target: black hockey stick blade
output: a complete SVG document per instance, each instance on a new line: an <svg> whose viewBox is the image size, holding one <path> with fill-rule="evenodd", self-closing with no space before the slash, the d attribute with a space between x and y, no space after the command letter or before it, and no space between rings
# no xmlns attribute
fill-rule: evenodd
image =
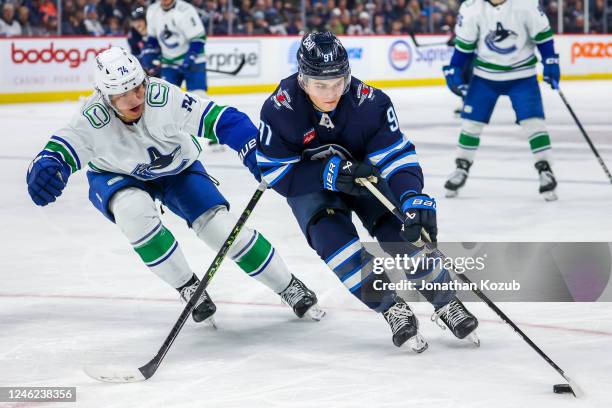
<svg viewBox="0 0 612 408"><path fill-rule="evenodd" d="M227 71L214 69L206 69L207 72L218 73L222 74L235 76L236 75L240 72L246 63L246 58L243 54L243 56L241 61L235 69L231 71Z"/></svg>
<svg viewBox="0 0 612 408"><path fill-rule="evenodd" d="M492 301L481 291L477 288L471 290L485 303L527 343L535 351L552 367L568 382L574 396L577 398L585 394L577 383L567 376L563 370L549 357ZM390 211L394 214L399 221L403 222L403 216L397 207L377 188L367 178L361 178L356 180L365 187ZM431 239L425 230L422 230L422 234L421 245L426 245L431 244ZM464 282L474 286L469 278L463 274L455 272L455 275ZM445 255L440 252L443 257Z"/></svg>
<svg viewBox="0 0 612 408"><path fill-rule="evenodd" d="M450 47L452 45L449 45L449 40L443 42L439 42L422 44L418 42L414 33L410 31L409 35L412 41L417 48L430 47L441 46L445 46L445 45Z"/></svg>
<svg viewBox="0 0 612 408"><path fill-rule="evenodd" d="M99 381L113 383L126 383L144 381L152 377L156 372L164 358L186 322L189 318L198 300L219 268L231 246L239 234L263 193L267 189L267 184L263 179L255 192L224 243L219 250L197 288L190 299L185 306L181 314L155 356L146 364L138 368L113 365L87 366L83 369L88 376Z"/></svg>

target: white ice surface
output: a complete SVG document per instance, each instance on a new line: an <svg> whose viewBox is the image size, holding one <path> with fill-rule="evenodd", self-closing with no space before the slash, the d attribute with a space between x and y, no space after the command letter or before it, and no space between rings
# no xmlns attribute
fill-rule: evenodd
<svg viewBox="0 0 612 408"><path fill-rule="evenodd" d="M266 192L250 221L274 243L293 271L315 290L328 314L320 323L300 321L274 295L227 262L214 279L210 290L219 308L217 315L218 331L188 322L157 374L147 382L121 385L97 383L82 372L83 364L123 363L134 368L145 363L157 350L182 309L174 291L146 270L116 227L104 219L88 202L85 174L73 175L62 198L46 208L34 207L27 194L24 177L30 160L42 147L52 131L66 123L77 103L0 105L0 121L4 143L0 158L0 230L2 234L0 301L0 386L77 386L77 406L86 407L364 407L400 406L411 407L609 407L612 403L608 388L612 383L612 308L606 303L560 304L504 304L500 306L588 393L583 401L552 393L552 385L564 380L483 304L469 304L480 320L481 349L475 349L429 323L430 305L414 304L430 348L419 356L393 346L386 323L355 300L307 246L285 202L274 191ZM458 100L441 87L389 90L404 130L415 141L426 178L426 190L438 198L440 240L541 241L612 241L612 188L556 93L542 88L554 149L554 169L559 179L559 202L545 203L537 194L537 177L527 143L515 122L508 100L500 100L491 125L487 127L468 183L458 199L444 199L442 184L452 169L460 122L451 115ZM612 166L612 82L566 82L563 89L605 160ZM232 152L205 153L203 161L211 173L222 181L221 189L239 214L257 185ZM163 220L180 242L193 268L201 274L214 256L178 218L167 212ZM259 107L266 95L217 97L218 102L232 103L257 120Z"/></svg>

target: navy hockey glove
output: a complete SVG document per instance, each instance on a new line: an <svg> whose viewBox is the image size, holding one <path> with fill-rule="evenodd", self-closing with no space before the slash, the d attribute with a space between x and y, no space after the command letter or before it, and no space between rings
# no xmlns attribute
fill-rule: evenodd
<svg viewBox="0 0 612 408"><path fill-rule="evenodd" d="M553 55L543 60L543 77L544 81L551 85L551 89L558 89L558 85L560 80L560 73L559 58L558 54L553 54Z"/></svg>
<svg viewBox="0 0 612 408"><path fill-rule="evenodd" d="M199 71L205 68L203 62L196 62L197 57L204 52L204 42L200 40L194 40L190 42L188 51L184 57L181 65L181 69L185 72L192 71Z"/></svg>
<svg viewBox="0 0 612 408"><path fill-rule="evenodd" d="M67 183L68 178L71 173L69 166L58 159L51 156L37 156L29 167L26 179L29 194L36 205L43 206L55 201L61 194Z"/></svg>
<svg viewBox="0 0 612 408"><path fill-rule="evenodd" d="M401 210L405 214L405 218L400 235L406 242L415 242L419 240L422 227L426 230L430 237L432 242L436 242L437 236L436 205L435 199L425 194L418 194L409 196L403 199Z"/></svg>
<svg viewBox="0 0 612 408"><path fill-rule="evenodd" d="M198 65L202 65L197 63L196 62L196 55L192 54L187 54L183 59L180 69L186 72L189 71L193 71L197 70Z"/></svg>
<svg viewBox="0 0 612 408"><path fill-rule="evenodd" d="M448 65L443 67L443 73L445 77L446 83L448 87L452 92L458 96L463 97L466 95L468 86L464 81L462 73L462 69L456 66Z"/></svg>
<svg viewBox="0 0 612 408"><path fill-rule="evenodd" d="M244 146L239 150L239 156L245 166L246 166L256 179L259 183L261 180L261 173L257 163L256 156L256 138L254 137L245 142Z"/></svg>
<svg viewBox="0 0 612 408"><path fill-rule="evenodd" d="M369 194L369 191L363 186L356 183L356 179L361 178L367 178L371 176L380 177L377 168L367 163L342 159L338 156L334 155L325 162L322 173L322 181L324 189L356 196Z"/></svg>

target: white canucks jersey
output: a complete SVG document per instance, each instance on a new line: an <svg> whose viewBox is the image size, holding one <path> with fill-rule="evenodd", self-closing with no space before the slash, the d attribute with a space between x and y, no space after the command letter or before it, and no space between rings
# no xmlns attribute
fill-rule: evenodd
<svg viewBox="0 0 612 408"><path fill-rule="evenodd" d="M175 6L166 11L162 9L159 1L155 2L146 10L147 35L157 38L161 48L162 64L181 64L183 58L189 47L190 41L200 41L204 42L206 40L205 29L201 20L195 8L190 4L182 0L176 0ZM197 63L205 62L204 52L196 60Z"/></svg>
<svg viewBox="0 0 612 408"><path fill-rule="evenodd" d="M188 167L198 158L201 148L198 138L203 137L217 141L216 126L227 107L218 105L211 101L183 91L177 87L159 78L151 78L145 96L145 105L142 117L134 124L126 124L119 119L113 110L104 103L102 96L98 93L87 99L80 110L74 115L69 125L55 132L44 149L59 152L74 172L88 165L90 170L98 172L103 171L129 175L141 180L148 180L179 173Z"/></svg>
<svg viewBox="0 0 612 408"><path fill-rule="evenodd" d="M553 36L548 19L537 0L507 0L500 5L494 6L485 0L466 0L460 7L455 30L456 38L456 49L468 53L475 52L474 75L493 80L509 80L529 77L536 74L535 68L537 61L534 51L536 45L551 40Z"/></svg>

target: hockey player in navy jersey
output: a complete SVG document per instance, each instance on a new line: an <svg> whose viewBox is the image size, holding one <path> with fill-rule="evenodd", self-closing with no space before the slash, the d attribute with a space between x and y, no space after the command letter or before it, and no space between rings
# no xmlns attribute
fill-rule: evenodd
<svg viewBox="0 0 612 408"><path fill-rule="evenodd" d="M372 256L361 244L350 214L354 212L371 235L376 238L386 252L395 256L397 247L388 243L407 242L401 250L409 255L419 248L411 244L419 239L423 227L435 241L437 233L435 200L423 193L423 177L414 146L403 134L394 108L387 95L351 76L347 52L339 40L331 32L306 34L303 38L297 54L298 72L284 79L262 108L257 149L257 160L263 177L275 191L285 196L309 244L334 272L352 294L373 310L383 314L392 331L394 344L399 347L407 341L413 350L421 353L428 345L418 331L418 321L411 309L395 292L376 289L375 280L389 278L372 273ZM459 339L472 335L478 324L477 320L456 297L454 291L427 291L420 291L435 307L434 320L442 320ZM406 216L403 226L355 179L370 176L378 177L378 186L396 199ZM420 282L447 282L451 278L445 269L424 270L414 276Z"/></svg>

